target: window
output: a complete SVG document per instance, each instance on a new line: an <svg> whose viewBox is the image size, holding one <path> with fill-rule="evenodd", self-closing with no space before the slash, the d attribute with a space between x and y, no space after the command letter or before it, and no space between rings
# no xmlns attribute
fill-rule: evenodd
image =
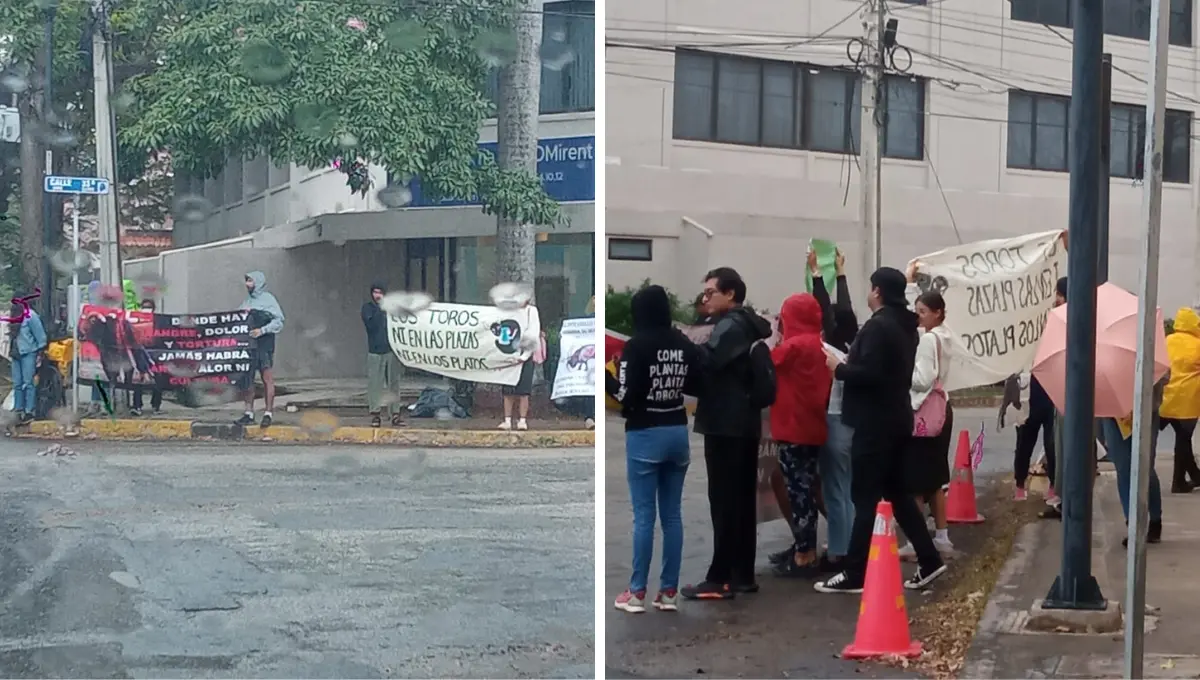
<svg viewBox="0 0 1200 680"><path fill-rule="evenodd" d="M1144 107L1113 103L1111 114L1110 151L1110 177L1141 179L1144 175L1144 148L1146 137L1146 116ZM1167 110L1165 114L1163 151L1163 178L1165 182L1186 183L1190 182L1190 150L1192 114L1183 111Z"/></svg>
<svg viewBox="0 0 1200 680"><path fill-rule="evenodd" d="M543 25L541 86L539 112L545 114L592 111L595 107L595 0L563 0L544 4ZM494 69L488 72L485 83L485 93L494 104L498 102L499 84L499 71Z"/></svg>
<svg viewBox="0 0 1200 680"><path fill-rule="evenodd" d="M1069 98L1056 95L1012 91L1009 96L1008 143L1008 167L1043 170L1068 171ZM1143 176L1143 159L1146 129L1145 109L1141 106L1113 103L1111 108L1109 173L1111 177L1139 179ZM1190 183L1190 160L1192 113L1168 109L1165 113L1163 179L1168 182Z"/></svg>
<svg viewBox="0 0 1200 680"><path fill-rule="evenodd" d="M652 239L615 238L608 238L608 260L642 261L647 262L652 261Z"/></svg>
<svg viewBox="0 0 1200 680"><path fill-rule="evenodd" d="M243 175L244 187L244 195L248 198L255 196L267 190L269 182L268 161L266 155L260 155L255 158L244 161Z"/></svg>
<svg viewBox="0 0 1200 680"><path fill-rule="evenodd" d="M1145 40L1149 40L1150 26L1150 0L1104 0L1104 25L1106 34ZM1073 26L1070 0L1011 0L1011 19L1069 28ZM1192 0L1170 0L1169 41L1173 45L1192 46Z"/></svg>
<svg viewBox="0 0 1200 680"><path fill-rule="evenodd" d="M1065 97L1014 91L1009 93L1008 142L1008 167L1044 170L1067 171L1067 134L1069 99Z"/></svg>
<svg viewBox="0 0 1200 680"><path fill-rule="evenodd" d="M859 153L861 134L861 78L857 72L797 63L682 50L676 51L673 136L680 139L843 153ZM909 76L887 76L882 94L889 113L884 132L884 156L920 160L924 157L925 80Z"/></svg>

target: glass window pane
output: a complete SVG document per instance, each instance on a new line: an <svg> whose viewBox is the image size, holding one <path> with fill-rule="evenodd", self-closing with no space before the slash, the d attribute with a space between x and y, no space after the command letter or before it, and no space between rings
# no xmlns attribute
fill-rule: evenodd
<svg viewBox="0 0 1200 680"><path fill-rule="evenodd" d="M1039 169L1052 170L1066 170L1068 103L1064 100L1045 97L1036 101L1036 122L1034 142L1034 166Z"/></svg>
<svg viewBox="0 0 1200 680"><path fill-rule="evenodd" d="M763 119L762 144L766 146L792 147L796 145L796 136L793 126L794 122L793 109L795 101L795 67L790 64L774 63L769 62L764 64L763 79Z"/></svg>
<svg viewBox="0 0 1200 680"><path fill-rule="evenodd" d="M675 58L674 100L673 115L673 137L683 139L712 140L712 86L714 63L714 57L686 52L677 52Z"/></svg>
<svg viewBox="0 0 1200 680"><path fill-rule="evenodd" d="M835 152L846 152L849 146L847 136L847 74L842 72L822 70L815 72L810 72L807 77L805 104L805 116L807 126L805 132L805 146L810 149ZM860 136L855 129L855 141Z"/></svg>
<svg viewBox="0 0 1200 680"><path fill-rule="evenodd" d="M854 79L853 91L851 104L847 113L849 117L850 127L850 133L849 146L851 153L856 154L860 153L862 136L861 128L862 120L862 79L855 75L846 74L846 77Z"/></svg>
<svg viewBox="0 0 1200 680"><path fill-rule="evenodd" d="M1165 118L1164 153L1164 181L1187 183L1190 178L1191 118L1187 112L1168 111Z"/></svg>
<svg viewBox="0 0 1200 680"><path fill-rule="evenodd" d="M1171 44L1186 46L1192 46L1192 0L1171 0L1171 9L1169 39Z"/></svg>
<svg viewBox="0 0 1200 680"><path fill-rule="evenodd" d="M1138 37L1133 12L1133 6L1134 0L1105 0L1103 4L1104 14L1104 29L1107 34L1128 37Z"/></svg>
<svg viewBox="0 0 1200 680"><path fill-rule="evenodd" d="M1033 150L1032 101L1030 96L1022 93L1010 92L1009 97L1009 104L1007 144L1007 163L1008 167L1027 168L1033 167Z"/></svg>
<svg viewBox="0 0 1200 680"><path fill-rule="evenodd" d="M1111 110L1110 147L1110 175L1114 177L1132 177L1133 165L1132 144L1136 136L1133 124L1136 119L1128 107L1114 105Z"/></svg>
<svg viewBox="0 0 1200 680"><path fill-rule="evenodd" d="M921 90L924 82L907 77L889 77L886 82L886 96L888 117L885 138L885 156L897 158L920 159L924 157L922 135L924 121L921 109Z"/></svg>
<svg viewBox="0 0 1200 680"><path fill-rule="evenodd" d="M608 244L608 259L613 260L646 261L652 261L652 241L648 239L632 239L610 238Z"/></svg>
<svg viewBox="0 0 1200 680"><path fill-rule="evenodd" d="M760 84L761 71L760 62L747 59L723 58L718 61L717 121L716 141L750 144L758 144L760 140L759 130L761 97Z"/></svg>

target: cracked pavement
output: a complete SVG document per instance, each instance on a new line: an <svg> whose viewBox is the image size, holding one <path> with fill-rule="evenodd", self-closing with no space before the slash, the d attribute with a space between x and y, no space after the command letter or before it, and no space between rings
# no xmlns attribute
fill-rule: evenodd
<svg viewBox="0 0 1200 680"><path fill-rule="evenodd" d="M594 677L594 453L588 449L516 450L423 450L328 446L252 446L75 442L76 457L37 456L47 445L36 441L0 440L0 678L270 677L282 678L491 677Z"/></svg>

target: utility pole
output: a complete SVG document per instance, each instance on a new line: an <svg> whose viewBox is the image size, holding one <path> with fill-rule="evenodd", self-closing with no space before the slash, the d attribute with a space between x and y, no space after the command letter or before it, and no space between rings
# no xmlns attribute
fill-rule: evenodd
<svg viewBox="0 0 1200 680"><path fill-rule="evenodd" d="M117 177L113 112L111 106L112 58L109 41L108 8L107 0L93 0L93 28L92 32L96 157L96 177L109 180L111 189L108 193L97 197L98 209L99 247L102 284L120 287L122 283L119 230L117 204Z"/></svg>
<svg viewBox="0 0 1200 680"><path fill-rule="evenodd" d="M55 240L53 220L53 197L47 192L42 193L42 231L44 256L41 261L42 317L47 324L52 324L54 317L54 305L53 301L54 277L49 258ZM56 12L56 2L48 2L44 10L44 87L40 115L42 124L48 128L55 123L53 112L53 64L54 46L53 37ZM44 177L54 175L52 149L47 145L44 151ZM61 232L61 222L57 228Z"/></svg>
<svg viewBox="0 0 1200 680"><path fill-rule="evenodd" d="M1108 281L1109 260L1109 219L1111 172L1111 145L1112 55L1104 52L1101 65L1100 148L1099 218L1097 283L1102 284Z"/></svg>
<svg viewBox="0 0 1200 680"><path fill-rule="evenodd" d="M1103 45L1103 0L1073 0L1074 33L1072 90L1069 123L1074 132L1070 144L1069 230L1066 383L1063 448L1058 478L1062 500L1063 549L1060 572L1043 602L1047 609L1104 610L1108 605L1091 570L1092 497L1094 457L1096 288L1097 284L1100 171L1100 76Z"/></svg>
<svg viewBox="0 0 1200 680"><path fill-rule="evenodd" d="M1164 0L1153 0L1151 5L1150 40L1151 47L1150 76L1146 108L1146 135L1143 166L1148 174L1143 187L1143 212L1147 225L1143 242L1138 311L1139 336L1136 349L1135 394L1130 477L1127 559L1125 645L1125 678L1143 678L1146 559L1146 525L1148 517L1149 482L1152 466L1151 450L1158 433L1153 421L1153 394L1156 336L1162 332L1157 306L1161 226L1162 180L1169 29L1169 9Z"/></svg>
<svg viewBox="0 0 1200 680"><path fill-rule="evenodd" d="M862 85L861 125L862 215L864 232L863 273L864 278L882 265L881 197L883 140L886 113L880 108L887 103L882 89L886 55L884 48L884 30L886 11L883 0L871 0L864 14L864 81Z"/></svg>
<svg viewBox="0 0 1200 680"><path fill-rule="evenodd" d="M542 4L540 0L522 0L517 7L514 19L516 40L516 53L512 62L502 67L499 80L499 94L497 130L498 162L501 169L527 172L536 176L541 79ZM500 217L497 224L497 283L515 283L529 286L531 292L535 282L535 226Z"/></svg>

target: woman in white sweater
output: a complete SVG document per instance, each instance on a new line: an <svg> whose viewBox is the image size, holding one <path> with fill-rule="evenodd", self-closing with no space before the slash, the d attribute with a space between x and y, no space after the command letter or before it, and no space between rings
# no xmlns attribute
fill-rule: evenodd
<svg viewBox="0 0 1200 680"><path fill-rule="evenodd" d="M905 462L906 485L910 493L929 504L935 523L934 543L940 552L947 553L954 551L947 530L945 486L950 482L949 451L953 426L953 415L943 387L950 375L951 361L951 335L944 325L945 317L945 301L939 292L929 291L920 295L913 306L922 332L916 354L910 394L915 414L936 390L940 395L936 404L945 404L945 420L940 432L933 436L914 436L906 453L908 458ZM912 553L911 545L906 545L901 554Z"/></svg>

